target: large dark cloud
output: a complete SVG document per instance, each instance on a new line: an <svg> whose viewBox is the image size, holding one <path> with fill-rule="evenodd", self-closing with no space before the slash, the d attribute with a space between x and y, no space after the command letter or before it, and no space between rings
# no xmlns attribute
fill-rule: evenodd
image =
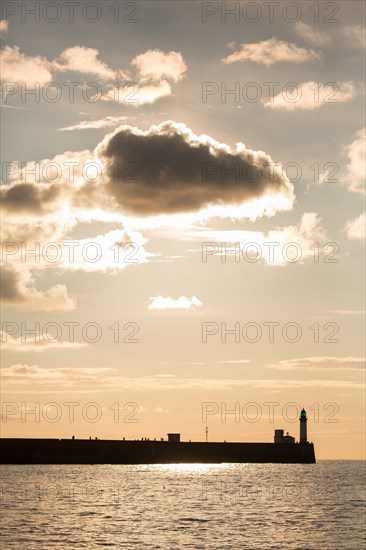
<svg viewBox="0 0 366 550"><path fill-rule="evenodd" d="M124 126L105 138L95 151L105 166L108 179L106 184L109 191L126 212L137 215L152 215L166 213L194 212L213 205L239 205L253 199L257 199L265 195L281 195L288 200L289 208L293 199L293 187L278 168L274 169L274 164L271 158L263 152L252 151L240 146L233 151L227 145L218 143L208 136L197 136L182 124L167 121L145 132L130 126ZM235 175L230 172L235 166L240 175Z"/></svg>
<svg viewBox="0 0 366 550"><path fill-rule="evenodd" d="M56 156L49 164L58 166L58 177L54 180L42 177L49 172L45 168L49 161L45 160L39 163L40 176L33 182L25 182L23 172L13 177L10 183L1 185L0 192L3 212L19 216L27 215L35 219L41 219L50 215L58 217L66 205L71 211L100 209L104 211L121 211L125 214L144 216L181 213L197 213L209 207L217 207L207 215L243 217L267 214L272 215L278 210L290 209L294 200L293 187L281 170L265 152L249 150L242 144L237 144L234 150L208 136L197 136L183 124L167 121L157 126L152 126L147 132L125 125L108 135L97 147L93 155L92 151L68 152ZM84 167L89 163L98 169L97 177L84 174ZM69 178L68 167L71 162L77 164L73 178ZM243 208L253 201L257 200L255 210ZM235 213L224 210L232 206L236 207ZM32 170L34 163L28 163L27 170Z"/></svg>

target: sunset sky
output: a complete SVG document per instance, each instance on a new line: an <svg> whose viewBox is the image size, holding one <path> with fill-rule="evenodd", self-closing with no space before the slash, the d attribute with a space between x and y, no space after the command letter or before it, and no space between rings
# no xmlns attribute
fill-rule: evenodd
<svg viewBox="0 0 366 550"><path fill-rule="evenodd" d="M2 408L1 427L2 437L41 437L158 438L180 431L183 440L204 440L207 425L210 441L272 441L274 428L283 429L299 439L298 407L308 410L308 438L314 442L317 458L364 459L364 411L365 93L365 3L357 1L315 2L285 2L269 11L268 2L240 2L240 11L230 15L223 10L221 2L173 1L105 2L78 2L72 17L62 1L59 13L52 9L35 16L23 10L35 2L5 2L1 16L2 214ZM203 419L203 407L211 413Z"/></svg>

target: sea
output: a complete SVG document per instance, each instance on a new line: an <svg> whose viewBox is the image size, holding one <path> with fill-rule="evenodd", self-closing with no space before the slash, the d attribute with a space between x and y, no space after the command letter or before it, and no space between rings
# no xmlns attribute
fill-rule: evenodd
<svg viewBox="0 0 366 550"><path fill-rule="evenodd" d="M184 549L195 550L361 550L365 549L365 461L318 461L316 465L288 464L225 464L215 465L193 464L159 465L21 465L5 465L1 467L1 550L75 549L178 550Z"/></svg>

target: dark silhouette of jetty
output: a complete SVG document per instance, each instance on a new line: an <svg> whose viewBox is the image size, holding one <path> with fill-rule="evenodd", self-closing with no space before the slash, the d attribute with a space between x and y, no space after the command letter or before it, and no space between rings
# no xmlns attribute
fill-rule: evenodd
<svg viewBox="0 0 366 550"><path fill-rule="evenodd" d="M300 418L300 440L297 444L291 435L284 435L284 430L275 430L274 443L246 443L208 442L206 437L206 442L181 442L179 434L168 434L168 440L150 440L146 438L139 440L115 440L85 439L46 439L4 438L0 439L0 463L5 464L157 464L180 463L316 463L313 443L307 442L307 421L306 412L302 410Z"/></svg>

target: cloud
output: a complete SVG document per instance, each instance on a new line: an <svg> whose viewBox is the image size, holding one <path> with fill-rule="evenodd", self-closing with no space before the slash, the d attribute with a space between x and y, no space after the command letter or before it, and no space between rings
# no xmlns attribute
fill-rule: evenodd
<svg viewBox="0 0 366 550"><path fill-rule="evenodd" d="M171 412L170 410L159 406L159 407L156 408L152 411L155 413L160 413L158 414L166 413L164 414Z"/></svg>
<svg viewBox="0 0 366 550"><path fill-rule="evenodd" d="M349 47L364 49L366 45L366 40L365 29L360 25L349 25L337 26L337 28L327 29L328 33L323 29L319 30L314 26L299 21L294 24L294 31L307 42L319 46L328 46L336 41L337 45L342 44L342 47L346 46L348 49Z"/></svg>
<svg viewBox="0 0 366 550"><path fill-rule="evenodd" d="M275 37L258 43L245 44L241 44L240 49L223 58L224 63L244 62L248 61L260 64L264 64L268 67L280 62L294 62L298 63L305 62L309 60L316 60L320 58L320 55L314 51L298 47L296 44L280 40Z"/></svg>
<svg viewBox="0 0 366 550"><path fill-rule="evenodd" d="M366 311L364 310L350 310L343 309L339 310L334 310L334 313L341 315L365 315Z"/></svg>
<svg viewBox="0 0 366 550"><path fill-rule="evenodd" d="M337 104L349 101L355 98L357 94L353 81L337 82L330 82L323 84L312 81L307 82L298 84L264 101L264 106L274 109L280 109L289 111L300 110L308 110L317 109L328 104Z"/></svg>
<svg viewBox="0 0 366 550"><path fill-rule="evenodd" d="M4 306L40 311L69 310L75 309L75 300L69 296L65 285L57 284L48 289L40 291L36 288L38 275L51 269L58 269L58 273L67 268L67 261L52 262L52 257L55 245L62 249L61 245L67 234L78 222L74 219L69 219L62 201L53 205L52 214L44 214L44 205L33 200L31 194L27 192L36 189L36 196L42 187L41 183L22 184L18 186L14 181L11 185L2 185L3 197L7 197L2 206L2 212L3 222L1 226L2 250L1 249L3 265L1 272L1 301ZM19 201L16 192L9 202L6 190L18 188ZM51 242L51 249L48 254L47 247ZM65 258L68 249L63 250ZM22 193L25 188L26 192Z"/></svg>
<svg viewBox="0 0 366 550"><path fill-rule="evenodd" d="M366 128L363 128L356 133L356 138L351 144L347 145L344 149L349 159L349 161L346 167L346 172L342 182L349 187L348 188L351 192L365 193L366 154L365 152L366 148Z"/></svg>
<svg viewBox="0 0 366 550"><path fill-rule="evenodd" d="M349 371L352 370L363 371L365 366L365 358L359 357L350 357L352 356L344 357L324 356L307 357L282 360L277 363L270 364L268 367L281 370L295 370L299 369L308 371L336 369L339 370L345 370Z"/></svg>
<svg viewBox="0 0 366 550"><path fill-rule="evenodd" d="M1 187L1 201L3 209L10 213L25 214L31 212L37 215L43 215L54 211L58 208L61 199L62 191L61 185L51 184L41 186L31 183L18 183Z"/></svg>
<svg viewBox="0 0 366 550"><path fill-rule="evenodd" d="M35 280L31 276L30 271L25 269L22 271L9 264L3 266L0 273L0 298L3 305L9 307L16 307L22 309L42 311L50 311L61 310L66 311L75 309L75 300L69 297L65 285L57 284L45 291L38 291L35 287Z"/></svg>
<svg viewBox="0 0 366 550"><path fill-rule="evenodd" d="M88 205L87 197L82 190L87 190L89 197L95 189L100 178L98 171L99 167L92 153L88 150L75 152L68 151L51 159L43 159L38 162L31 161L22 166L15 164L11 167L12 171L8 178L8 183L1 185L0 190L1 205L3 212L11 214L11 220L16 216L21 216L21 221L24 222L24 215L40 218L44 221L46 215L51 216L57 214L58 223L66 221L68 212L63 211L75 199L75 206L78 202L77 197L83 195L84 207ZM90 169L86 175L85 169L87 165Z"/></svg>
<svg viewBox="0 0 366 550"><path fill-rule="evenodd" d="M211 241L226 244L224 254L241 254L250 261L255 262L261 260L268 265L281 266L291 263L303 263L314 258L314 251L311 247L317 242L324 242L327 236L321 224L321 220L315 212L303 213L299 224L276 228L265 233L257 231L227 230L223 231L209 230L187 232L186 235L200 240L205 239L206 250L210 250L207 245L212 245ZM211 249L213 254L221 255L221 247Z"/></svg>
<svg viewBox="0 0 366 550"><path fill-rule="evenodd" d="M195 362L189 361L156 361L156 364L173 365L204 365L208 364L206 362L198 361L193 361ZM164 376L170 377L168 376L175 376L171 374L165 374Z"/></svg>
<svg viewBox="0 0 366 550"><path fill-rule="evenodd" d="M25 384L50 385L59 384L68 387L76 385L80 388L83 384L88 385L93 385L93 377L100 380L112 369L104 368L55 368L41 367L38 365L30 365L20 363L1 369L0 374L4 384L18 385Z"/></svg>
<svg viewBox="0 0 366 550"><path fill-rule="evenodd" d="M157 310L191 310L202 306L202 302L195 296L189 297L182 296L176 299L169 297L164 297L161 295L157 295L159 296L149 298L150 303L148 309L152 311Z"/></svg>
<svg viewBox="0 0 366 550"><path fill-rule="evenodd" d="M51 71L52 65L43 56L36 56L30 57L20 52L19 47L15 46L14 47L7 46L0 52L1 66L1 77L3 81L19 83L23 83L30 86L33 86L37 84L44 85L52 81L52 75Z"/></svg>
<svg viewBox="0 0 366 550"><path fill-rule="evenodd" d="M180 378L161 376L130 378L120 376L117 370L109 368L57 368L41 367L37 365L16 364L1 369L0 373L4 389L13 386L17 386L17 393L28 393L30 385L36 385L39 393L41 386L52 389L53 394L56 384L58 392L62 393L64 387L67 393L72 392L80 393L82 387L84 392L90 390L100 392L105 388L109 388L139 391L161 391L184 390L188 389L197 390L225 390L241 388L272 389L305 388L350 388L363 390L364 386L362 381L339 380L329 379L299 380L278 378L274 379L246 379L214 378ZM25 390L20 390L20 386L24 386Z"/></svg>
<svg viewBox="0 0 366 550"><path fill-rule="evenodd" d="M173 51L149 50L133 58L129 69L125 70L121 69L115 70L99 59L99 49L76 45L64 50L59 57L50 61L40 56L27 56L19 51L19 47L6 46L1 52L2 72L2 79L11 82L32 85L44 85L54 80L53 73L71 71L83 75L87 74L96 76L102 83L97 98L104 101L113 101L124 105L137 107L146 104L150 104L161 98L171 96L172 90L170 82L175 83L181 81L188 67L181 54ZM111 126L110 123L99 127Z"/></svg>
<svg viewBox="0 0 366 550"><path fill-rule="evenodd" d="M75 46L65 49L60 55L58 59L53 61L53 67L59 71L74 71L83 74L92 74L97 76L102 79L107 79L109 80L117 78L118 73L112 69L98 58L100 52L96 49L83 46Z"/></svg>
<svg viewBox="0 0 366 550"><path fill-rule="evenodd" d="M332 41L331 37L323 30L319 30L315 27L300 21L299 21L294 24L294 28L295 32L305 40L310 43L319 46L324 46L329 45Z"/></svg>
<svg viewBox="0 0 366 550"><path fill-rule="evenodd" d="M9 22L6 20L0 20L0 34L2 33L6 33L8 30L9 26Z"/></svg>
<svg viewBox="0 0 366 550"><path fill-rule="evenodd" d="M13 168L0 189L2 216L1 234L4 245L13 247L7 255L3 276L2 300L4 305L44 311L73 309L76 303L68 295L66 287L60 284L41 291L37 289L37 277L46 270L100 272L116 273L132 264L148 262L154 255L145 250L146 238L135 228L149 228L148 218L155 221L152 226L182 227L186 215L198 220L214 216L229 216L254 219L259 216L272 215L277 211L291 209L294 199L293 186L280 168L274 165L270 156L261 151L253 151L238 143L235 150L207 136L197 136L182 124L168 121L145 132L130 126L123 126L107 136L94 151L68 151L53 158L27 162L26 166ZM254 165L258 176L255 182L246 176L238 181L224 181L220 174L220 165L239 164L241 170L250 170ZM112 223L118 228L86 238L76 238L79 223L92 221ZM54 261L42 251L53 242L61 256ZM206 181L202 181L202 169L206 162L213 171ZM34 250L37 245L39 251L24 258L24 248ZM75 247L72 260L66 243L71 240ZM91 251L92 260L84 253L86 248ZM133 167L133 172L124 169Z"/></svg>
<svg viewBox="0 0 366 550"><path fill-rule="evenodd" d="M139 216L196 212L214 207L215 215L246 215L245 202L252 216L291 208L294 199L293 186L283 174L281 167L272 171L274 164L270 156L261 151L253 151L238 143L233 151L228 145L218 142L206 135L197 136L183 124L179 124L173 121L167 121L146 131L126 125L107 136L96 149L96 154L107 171L109 180L107 184L108 190L126 214ZM138 168L134 180L127 183L120 177L116 177L116 167L123 167L127 163L132 163ZM240 173L240 178L232 175L224 178L221 172L235 164ZM230 211L228 206L236 207L236 212Z"/></svg>
<svg viewBox="0 0 366 550"><path fill-rule="evenodd" d="M40 337L30 335L26 335L25 339L21 337L15 338L10 334L4 331L0 331L0 337L2 344L1 346L3 350L25 352L43 352L48 350L61 349L76 349L89 346L85 343L62 341L55 340L55 336L50 334L44 334Z"/></svg>
<svg viewBox="0 0 366 550"><path fill-rule="evenodd" d="M107 116L102 119L94 120L85 120L73 125L65 127L59 128L59 131L69 131L91 129L98 129L116 126L125 123L129 117L124 115L122 116Z"/></svg>
<svg viewBox="0 0 366 550"><path fill-rule="evenodd" d="M360 25L345 25L340 28L340 32L348 39L350 44L359 48L364 49L366 46L366 39L365 28Z"/></svg>
<svg viewBox="0 0 366 550"><path fill-rule="evenodd" d="M347 235L348 239L353 240L364 240L366 237L366 212L362 212L356 219L347 222L346 227Z"/></svg>
<svg viewBox="0 0 366 550"><path fill-rule="evenodd" d="M138 72L140 77L144 80L159 80L165 78L167 78L175 82L182 80L187 70L187 66L181 54L181 53L173 51L165 52L158 49L153 50L149 50L144 53L137 56L130 63L135 67Z"/></svg>
<svg viewBox="0 0 366 550"><path fill-rule="evenodd" d="M44 160L39 163L28 163L23 170L19 170L10 177L10 183L1 185L2 211L3 222L1 226L2 250L2 258L5 265L2 272L2 303L6 306L27 309L48 311L53 309L66 310L75 309L75 301L69 297L65 285L56 285L41 292L36 288L38 275L55 269L59 275L69 271L117 273L129 266L147 262L154 254L146 252L144 244L148 241L140 232L132 230L126 231L123 227L121 214L113 211L110 197L99 189L100 182L90 183L86 182L82 175L84 164L94 158L91 153L85 152L60 154L50 161ZM70 238L71 231L76 230L79 223L93 220L108 223L108 227L117 224L118 228L86 238L77 238L77 232ZM52 167L48 172L49 177L54 177L53 165L60 167L58 182L51 184L43 180L44 168L48 163ZM71 177L69 173L70 164L77 163ZM22 182L27 171L31 181L27 183Z"/></svg>
<svg viewBox="0 0 366 550"><path fill-rule="evenodd" d="M240 359L238 360L225 360L219 361L219 363L228 364L246 364L251 362L250 360L246 359Z"/></svg>
<svg viewBox="0 0 366 550"><path fill-rule="evenodd" d="M116 229L106 233L84 239L73 239L74 247L72 255L64 248L60 261L54 264L54 267L67 271L74 271L116 273L132 265L147 263L155 254L147 252L144 247L147 240L142 234L136 231L128 233L123 229Z"/></svg>

